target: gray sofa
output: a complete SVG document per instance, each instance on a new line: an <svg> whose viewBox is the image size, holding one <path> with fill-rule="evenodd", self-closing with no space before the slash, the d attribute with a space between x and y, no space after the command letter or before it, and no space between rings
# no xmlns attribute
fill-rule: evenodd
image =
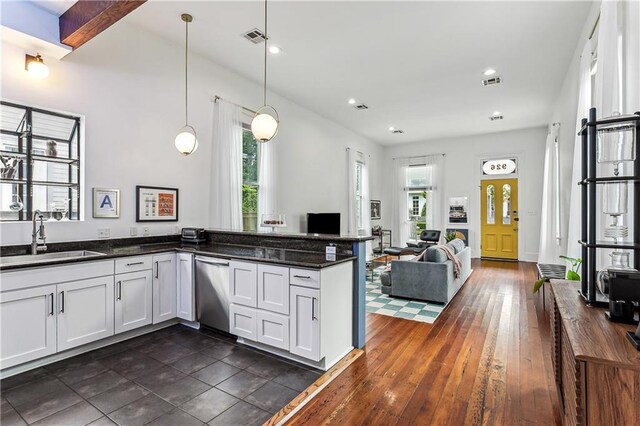
<svg viewBox="0 0 640 426"><path fill-rule="evenodd" d="M397 297L412 299L417 299L447 304L455 295L462 286L471 273L471 256L469 247L465 247L463 241L456 239L446 245L451 247L462 264L460 278L454 279L453 262L447 258L443 250L432 247L428 248L425 256L420 261L410 260L395 260L391 262L391 269L382 273L381 278L382 285L381 289L382 293Z"/></svg>

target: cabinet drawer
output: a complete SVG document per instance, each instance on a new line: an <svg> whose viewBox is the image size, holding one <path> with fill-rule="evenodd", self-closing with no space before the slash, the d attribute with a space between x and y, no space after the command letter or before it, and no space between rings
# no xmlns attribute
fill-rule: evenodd
<svg viewBox="0 0 640 426"><path fill-rule="evenodd" d="M152 269L152 256L139 256L137 257L128 257L115 260L115 274L133 272Z"/></svg>
<svg viewBox="0 0 640 426"><path fill-rule="evenodd" d="M231 304L229 310L230 333L256 342L256 326L257 322L256 313L257 313L256 309L234 304Z"/></svg>
<svg viewBox="0 0 640 426"><path fill-rule="evenodd" d="M257 310L257 340L262 343L288 351L289 351L289 317L284 315Z"/></svg>
<svg viewBox="0 0 640 426"><path fill-rule="evenodd" d="M304 269L290 268L290 284L295 285L312 288L320 288L320 276L319 271L315 270Z"/></svg>

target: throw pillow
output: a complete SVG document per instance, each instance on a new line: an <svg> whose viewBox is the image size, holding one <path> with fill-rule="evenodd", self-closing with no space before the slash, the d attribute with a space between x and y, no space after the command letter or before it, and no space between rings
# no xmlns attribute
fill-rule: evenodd
<svg viewBox="0 0 640 426"><path fill-rule="evenodd" d="M426 253L425 260L431 262L442 263L446 261L447 259L446 253L441 249L434 246L427 248Z"/></svg>
<svg viewBox="0 0 640 426"><path fill-rule="evenodd" d="M465 242L457 238L446 244L449 246L453 249L454 253L457 254L461 252L465 247Z"/></svg>

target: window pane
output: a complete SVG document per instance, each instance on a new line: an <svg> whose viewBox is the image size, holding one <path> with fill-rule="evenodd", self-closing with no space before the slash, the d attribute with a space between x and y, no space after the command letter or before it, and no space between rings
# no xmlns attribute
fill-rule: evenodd
<svg viewBox="0 0 640 426"><path fill-rule="evenodd" d="M502 207L503 225L507 225L511 224L511 186L508 184L504 184L502 190Z"/></svg>
<svg viewBox="0 0 640 426"><path fill-rule="evenodd" d="M258 187L250 185L243 184L242 195L243 219L243 230L248 231L256 231L258 219L257 207Z"/></svg>
<svg viewBox="0 0 640 426"><path fill-rule="evenodd" d="M418 166L411 166L407 168L407 178L406 187L424 187L428 184L427 180L426 165L422 165Z"/></svg>
<svg viewBox="0 0 640 426"><path fill-rule="evenodd" d="M495 189L494 185L488 185L487 188L487 224L491 224L491 225L495 224Z"/></svg>
<svg viewBox="0 0 640 426"><path fill-rule="evenodd" d="M26 207L25 203L26 197L26 185L8 184L0 184L0 219L7 221L15 221L20 220L20 205L22 205L22 209L23 217L26 217ZM20 186L22 186L22 193L19 193Z"/></svg>
<svg viewBox="0 0 640 426"><path fill-rule="evenodd" d="M0 126L3 130L7 130L17 132L22 132L24 128L25 110L21 108L17 108L7 105L0 105Z"/></svg>
<svg viewBox="0 0 640 426"><path fill-rule="evenodd" d="M60 117L53 115L36 112L32 112L32 132L34 135L59 139L70 140L75 123L75 120L64 117Z"/></svg>
<svg viewBox="0 0 640 426"><path fill-rule="evenodd" d="M258 182L258 144L253 136L252 132L248 130L243 130L243 182L248 183L252 183L254 184Z"/></svg>

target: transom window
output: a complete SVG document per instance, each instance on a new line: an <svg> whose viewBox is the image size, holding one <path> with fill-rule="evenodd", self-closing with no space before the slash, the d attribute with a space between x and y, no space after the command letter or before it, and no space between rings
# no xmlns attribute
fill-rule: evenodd
<svg viewBox="0 0 640 426"><path fill-rule="evenodd" d="M0 101L0 221L30 221L34 211L39 210L44 214L45 219L70 220L77 220L81 219L80 188L81 174L80 151L81 117Z"/></svg>

